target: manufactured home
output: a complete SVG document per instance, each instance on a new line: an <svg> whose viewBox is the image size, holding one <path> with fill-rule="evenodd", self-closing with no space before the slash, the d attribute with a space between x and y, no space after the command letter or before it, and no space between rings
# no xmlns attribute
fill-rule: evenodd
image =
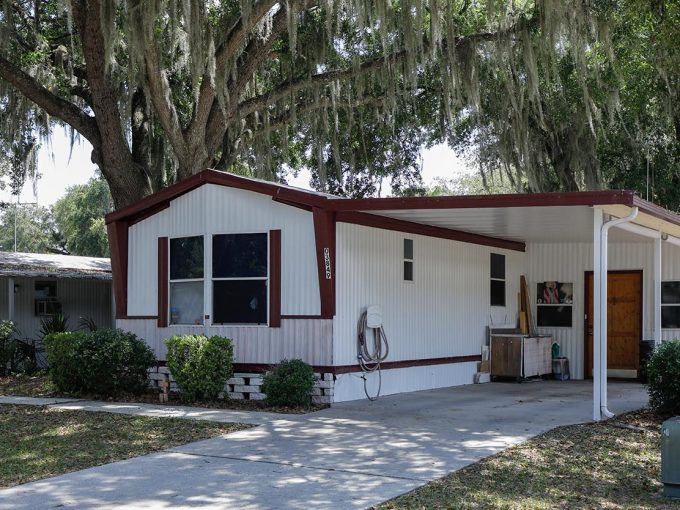
<svg viewBox="0 0 680 510"><path fill-rule="evenodd" d="M381 395L472 383L488 339L488 328L515 326L518 319L518 296L522 274L527 279L532 319L540 333L551 336L570 362L572 378L598 377L603 358L610 376L636 377L640 366L640 342L660 342L680 335L680 217L627 191L616 191L448 197L347 199L210 170L206 170L107 216L118 326L145 339L161 361L165 358L164 338L192 332L233 338L236 371L257 380L257 374L284 358L300 358L313 365L323 381L321 395L330 403L357 399L376 393L379 377ZM361 316L371 306L373 327L381 324L389 349L379 371L366 374L358 357L357 329ZM607 356L599 355L605 339Z"/></svg>
<svg viewBox="0 0 680 510"><path fill-rule="evenodd" d="M80 318L86 319L101 327L113 327L115 321L114 316L111 280L111 268L109 259L53 254L43 254L8 252L0 252L0 319L13 321L17 327L20 339L39 340L42 321L54 314L60 313L67 317L71 328L76 329Z"/></svg>

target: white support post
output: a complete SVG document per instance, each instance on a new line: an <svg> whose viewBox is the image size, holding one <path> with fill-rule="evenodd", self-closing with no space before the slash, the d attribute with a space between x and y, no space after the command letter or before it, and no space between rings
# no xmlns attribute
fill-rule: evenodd
<svg viewBox="0 0 680 510"><path fill-rule="evenodd" d="M15 285L14 278L11 277L7 279L8 305L8 320L15 321L15 296L14 287Z"/></svg>
<svg viewBox="0 0 680 510"><path fill-rule="evenodd" d="M600 231L600 272L599 307L600 311L599 316L599 367L596 365L595 369L600 372L598 377L600 390L599 394L600 406L599 418L610 418L615 415L608 408L607 388L608 348L608 290L607 286L608 280L608 234L610 229L632 221L637 217L639 211L637 207L633 207L629 215L625 217L607 221L602 224Z"/></svg>
<svg viewBox="0 0 680 510"><path fill-rule="evenodd" d="M600 288L601 256L601 230L603 222L603 210L595 208L594 210L593 223L593 315L592 319L593 329L593 350L592 367L591 365L593 380L593 420L597 421L601 421L600 392L600 349L601 345L600 336L600 305L601 301Z"/></svg>
<svg viewBox="0 0 680 510"><path fill-rule="evenodd" d="M661 334L661 292L662 270L662 240L660 235L658 238L654 239L654 296L653 300L654 310L654 339L655 347L660 345L662 339Z"/></svg>

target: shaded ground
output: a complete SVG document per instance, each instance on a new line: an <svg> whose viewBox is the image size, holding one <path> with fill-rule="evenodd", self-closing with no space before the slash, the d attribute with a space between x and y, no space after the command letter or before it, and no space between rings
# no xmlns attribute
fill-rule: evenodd
<svg viewBox="0 0 680 510"><path fill-rule="evenodd" d="M66 411L47 407L0 405L0 488L8 487L47 477L79 470L141 455L167 448L224 434L245 428L245 425L202 422L178 419L137 417L111 414L76 411Z"/></svg>
<svg viewBox="0 0 680 510"><path fill-rule="evenodd" d="M674 502L661 497L659 431L663 418L649 411L639 411L622 415L613 421L561 427L536 437L496 455L483 460L377 507L381 509L450 508L491 509L614 508L619 509L680 509L680 501Z"/></svg>
<svg viewBox="0 0 680 510"><path fill-rule="evenodd" d="M590 421L592 410L592 383L587 381L545 381L533 383L497 383L438 389L383 397L374 402L363 400L339 404L314 413L281 416L259 413L260 426L138 457L0 491L0 510L30 510L56 507L86 509L117 508L236 508L240 510L332 508L365 508L377 505L553 429ZM618 414L646 406L647 394L640 384L609 382L609 408ZM507 489L514 490L523 484L525 493L538 493L522 480ZM466 508L462 505L443 503L439 507ZM210 415L237 411L207 410ZM562 479L556 475L552 485L559 487ZM563 508L561 500L551 507ZM110 404L113 409L128 405Z"/></svg>
<svg viewBox="0 0 680 510"><path fill-rule="evenodd" d="M168 403L161 404L158 395L158 391L150 390L142 395L120 394L114 398L102 399L95 395L81 394L66 394L57 390L51 382L46 373L39 373L35 375L21 375L6 377L0 377L0 396L54 397L69 397L93 400L145 403L170 406L185 405L217 409L230 409L248 411L260 411L293 414L308 413L329 407L327 405L317 404L300 407L270 406L265 401L245 400L234 400L222 399L207 401L185 402L179 393L170 393Z"/></svg>

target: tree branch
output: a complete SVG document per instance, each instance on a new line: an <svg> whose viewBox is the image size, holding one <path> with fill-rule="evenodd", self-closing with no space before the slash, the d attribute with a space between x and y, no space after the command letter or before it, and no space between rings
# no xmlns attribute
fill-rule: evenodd
<svg viewBox="0 0 680 510"><path fill-rule="evenodd" d="M102 143L95 119L87 114L71 102L57 96L41 85L32 77L14 65L0 55L0 78L11 84L18 91L52 116L61 119L82 135L95 147L99 147Z"/></svg>
<svg viewBox="0 0 680 510"><path fill-rule="evenodd" d="M317 74L290 82L286 86L277 88L264 94L246 100L241 103L230 113L232 117L238 116L243 117L263 108L301 90L324 85L336 81L340 81L356 77L391 64L396 64L402 61L407 55L405 49L391 54L386 57L382 56L367 60L358 66L345 69L340 69ZM518 25L500 32L487 32L477 33L466 36L460 36L455 39L455 46L493 41L517 31L524 25ZM446 47L446 41L442 41L442 46Z"/></svg>

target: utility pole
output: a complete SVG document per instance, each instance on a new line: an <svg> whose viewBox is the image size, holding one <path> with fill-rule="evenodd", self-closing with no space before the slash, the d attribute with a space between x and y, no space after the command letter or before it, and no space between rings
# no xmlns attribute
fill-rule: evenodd
<svg viewBox="0 0 680 510"><path fill-rule="evenodd" d="M17 253L17 223L18 207L21 205L37 205L37 202L20 202L20 197L17 193L17 199L14 205L14 252Z"/></svg>

